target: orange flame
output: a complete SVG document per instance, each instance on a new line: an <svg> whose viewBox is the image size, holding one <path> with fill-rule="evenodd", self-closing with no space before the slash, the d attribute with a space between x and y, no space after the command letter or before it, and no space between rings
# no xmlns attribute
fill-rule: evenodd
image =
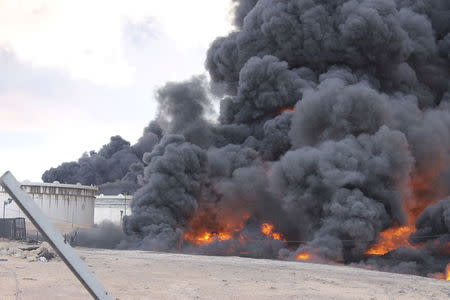
<svg viewBox="0 0 450 300"><path fill-rule="evenodd" d="M380 240L374 245L366 251L366 254L375 255L383 255L403 245L412 246L409 242L408 238L416 229L412 226L402 226L398 227L392 227L381 233L380 234Z"/></svg>
<svg viewBox="0 0 450 300"><path fill-rule="evenodd" d="M225 220L219 219L216 212L210 207L201 210L198 215L191 220L188 229L183 233L184 240L189 242L198 246L204 245L216 241L226 241L236 237L236 234L243 229L245 222L250 216L248 213L238 218L225 218Z"/></svg>
<svg viewBox="0 0 450 300"><path fill-rule="evenodd" d="M425 174L415 175L410 179L409 188L412 194L404 201L403 209L407 215L407 224L404 226L394 226L380 233L379 241L364 253L374 255L383 255L402 246L417 247L410 244L408 240L409 236L416 231L415 224L418 217L428 206L438 201L439 199L431 196L426 193L434 179L436 175L431 173L429 174Z"/></svg>
<svg viewBox="0 0 450 300"><path fill-rule="evenodd" d="M212 237L212 234L210 233L205 233L195 239L199 242L207 242L211 241Z"/></svg>
<svg viewBox="0 0 450 300"><path fill-rule="evenodd" d="M231 239L232 235L230 233L224 232L215 233L209 232L205 232L198 234L197 234L190 232L186 232L184 235L184 239L196 245L202 245L210 243L214 241L223 241Z"/></svg>
<svg viewBox="0 0 450 300"><path fill-rule="evenodd" d="M450 281L450 262L446 267L446 271L445 269L444 273L439 273L431 274L431 278L432 277L436 279L441 280Z"/></svg>
<svg viewBox="0 0 450 300"><path fill-rule="evenodd" d="M311 259L312 255L307 252L303 252L298 254L297 253L296 260L307 260Z"/></svg>
<svg viewBox="0 0 450 300"><path fill-rule="evenodd" d="M262 223L261 227L261 231L263 234L276 240L282 240L282 236L280 233L274 232L273 233L274 226L273 224L267 223Z"/></svg>
<svg viewBox="0 0 450 300"><path fill-rule="evenodd" d="M224 241L222 240L227 240L231 239L232 235L231 237L231 234L224 232L222 232L218 234L218 236L219 240Z"/></svg>
<svg viewBox="0 0 450 300"><path fill-rule="evenodd" d="M281 114L285 112L295 112L295 108L289 107L285 107L287 108L282 108L279 110L279 114Z"/></svg>

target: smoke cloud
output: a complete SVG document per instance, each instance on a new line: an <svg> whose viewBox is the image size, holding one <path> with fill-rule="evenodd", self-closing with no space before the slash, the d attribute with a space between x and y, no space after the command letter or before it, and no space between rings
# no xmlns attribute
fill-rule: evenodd
<svg viewBox="0 0 450 300"><path fill-rule="evenodd" d="M45 173L44 180L109 185L132 183L129 190L136 191L131 205L132 215L125 217L123 227L130 248L185 251L198 253L293 259L299 257L313 257L320 261L341 262L390 271L424 275L442 272L450 261L449 244L449 200L450 186L450 2L443 0L341 0L337 1L307 0L234 0L233 7L235 31L212 42L205 63L211 81L201 76L179 83L169 83L156 93L160 113L135 146L116 136L97 153L93 152L76 162L66 163ZM404 226L412 230L409 241L378 255L368 254L367 250L380 242L383 231ZM220 97L220 110L217 123L211 119L214 101ZM268 223L273 225L267 233L262 228Z"/></svg>

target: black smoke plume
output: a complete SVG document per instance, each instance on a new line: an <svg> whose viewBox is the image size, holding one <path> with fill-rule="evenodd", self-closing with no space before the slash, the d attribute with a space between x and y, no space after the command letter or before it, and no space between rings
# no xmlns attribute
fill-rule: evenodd
<svg viewBox="0 0 450 300"><path fill-rule="evenodd" d="M142 160L143 154L152 150L155 145L159 142L162 132L160 127L156 122L151 122L149 126L145 128L142 136L135 145L131 146L129 142L118 136L111 137L110 142L102 147L98 152L94 151L85 154L77 161L63 163L58 167L47 170L42 176L43 182L52 182L57 181L61 183L73 184L80 183L84 185L95 185L99 186L99 192L105 194L134 193L141 186L141 182L144 166Z"/></svg>
<svg viewBox="0 0 450 300"><path fill-rule="evenodd" d="M125 218L123 224L129 247L202 253L244 255L291 259L302 253L309 253L318 260L349 263L391 271L427 275L443 271L450 261L448 200L440 201L450 195L450 3L446 0L251 0L233 0L235 31L212 42L205 63L211 81L197 76L183 83L169 83L157 92L159 113L154 130L142 138L139 146L132 146L117 137L100 151L46 172L43 179L98 184L128 180L139 185L131 205L132 215ZM367 250L379 241L380 233L395 226L412 226L416 232L410 236L410 243L378 256L368 255ZM284 239L261 233L261 224L269 222ZM221 100L218 121L211 121L211 111L216 98ZM214 238L209 243L196 243L196 233L211 234Z"/></svg>

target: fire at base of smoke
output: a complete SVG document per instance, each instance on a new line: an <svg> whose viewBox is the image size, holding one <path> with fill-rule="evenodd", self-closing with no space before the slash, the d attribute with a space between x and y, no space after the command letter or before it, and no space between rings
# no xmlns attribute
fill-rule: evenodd
<svg viewBox="0 0 450 300"><path fill-rule="evenodd" d="M135 146L116 137L97 153L86 155L77 162L65 164L44 174L44 180L71 181L81 177L88 184L101 184L105 188L126 188L135 194L131 205L132 215L124 218L119 247L227 255L238 255L349 264L381 270L444 278L450 259L450 179L450 30L450 1L393 0L389 1L370 0L314 1L282 0L234 0L234 32L215 40L208 51L205 65L210 76L210 82L202 75L180 83L169 83L156 93L160 113ZM210 114L217 98L221 98L219 119L212 122Z"/></svg>

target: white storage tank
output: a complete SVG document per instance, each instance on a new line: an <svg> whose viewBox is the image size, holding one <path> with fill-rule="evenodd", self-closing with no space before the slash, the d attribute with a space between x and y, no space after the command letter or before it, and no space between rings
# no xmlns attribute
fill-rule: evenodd
<svg viewBox="0 0 450 300"><path fill-rule="evenodd" d="M91 227L94 223L95 196L98 189L93 186L85 186L78 184L74 185L70 184L50 183L39 183L23 182L22 187L34 200L44 213L57 227L61 232L68 232L78 227ZM5 218L26 217L20 209L14 202L4 205L10 196L0 186L0 196L2 216L4 212ZM32 224L28 222L27 229Z"/></svg>

